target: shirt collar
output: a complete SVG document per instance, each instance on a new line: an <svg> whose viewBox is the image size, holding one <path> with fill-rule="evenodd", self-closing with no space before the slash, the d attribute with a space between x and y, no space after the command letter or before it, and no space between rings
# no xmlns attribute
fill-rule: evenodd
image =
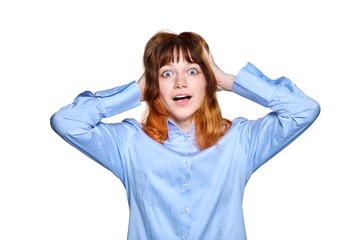
<svg viewBox="0 0 360 240"><path fill-rule="evenodd" d="M169 119L168 118L168 122L169 140L170 142L177 137L181 135L186 136L188 138L194 138L195 136L195 125L193 124L188 134L185 134L174 122Z"/></svg>

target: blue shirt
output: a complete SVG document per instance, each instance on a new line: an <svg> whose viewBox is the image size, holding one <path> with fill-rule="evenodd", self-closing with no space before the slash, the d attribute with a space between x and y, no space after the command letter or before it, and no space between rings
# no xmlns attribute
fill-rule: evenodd
<svg viewBox="0 0 360 240"><path fill-rule="evenodd" d="M136 82L94 93L87 91L82 93L70 104L62 108L51 117L51 125L55 132L76 148L109 170L121 180L126 190L130 211L128 239L133 240L157 239L162 240L188 239L199 240L246 240L246 234L244 223L242 204L245 185L254 171L293 141L312 124L320 112L320 106L316 101L307 96L288 79L284 77L272 80L267 77L250 62L236 75L233 92L273 110L265 116L256 120L251 120L241 117L234 119L231 127L217 144L204 150L198 150L195 139L195 126L185 135L174 123L169 121L169 138L161 145L143 132L141 124L134 119L129 118L117 123L103 123L102 118L110 117L140 105L140 91Z"/></svg>

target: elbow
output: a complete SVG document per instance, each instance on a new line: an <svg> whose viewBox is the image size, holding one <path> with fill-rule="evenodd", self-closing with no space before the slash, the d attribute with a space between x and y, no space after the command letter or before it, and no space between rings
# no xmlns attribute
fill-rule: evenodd
<svg viewBox="0 0 360 240"><path fill-rule="evenodd" d="M50 118L50 125L53 130L54 131L61 136L64 135L63 129L65 129L61 126L64 124L62 124L64 119L60 116L59 115L58 113L54 113Z"/></svg>
<svg viewBox="0 0 360 240"><path fill-rule="evenodd" d="M301 126L307 127L311 125L318 117L321 111L321 109L320 104L316 101L312 99L310 99L310 101L303 102L302 105L304 107L301 107L303 110L297 113L296 116L293 117L293 119L296 125Z"/></svg>
<svg viewBox="0 0 360 240"><path fill-rule="evenodd" d="M318 117L320 115L321 109L320 105L317 101L313 100L309 103L309 107L307 113L307 117L309 124L313 123Z"/></svg>
<svg viewBox="0 0 360 240"><path fill-rule="evenodd" d="M50 125L54 132L56 133L63 138L66 139L70 138L73 134L74 136L74 130L75 132L73 125L75 124L71 121L70 121L68 117L64 115L60 112L55 112L50 118Z"/></svg>
<svg viewBox="0 0 360 240"><path fill-rule="evenodd" d="M88 134L91 129L91 125L85 123L79 119L78 118L74 118L72 115L65 111L59 111L55 113L50 117L50 125L54 132L58 134L59 136L68 141L73 141L78 138L87 139L92 134L88 135Z"/></svg>

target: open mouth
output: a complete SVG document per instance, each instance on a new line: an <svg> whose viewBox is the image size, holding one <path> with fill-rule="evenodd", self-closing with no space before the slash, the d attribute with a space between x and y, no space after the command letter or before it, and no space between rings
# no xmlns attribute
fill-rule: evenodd
<svg viewBox="0 0 360 240"><path fill-rule="evenodd" d="M188 95L179 95L173 98L173 100L177 102L177 101L181 101L188 100L192 97Z"/></svg>

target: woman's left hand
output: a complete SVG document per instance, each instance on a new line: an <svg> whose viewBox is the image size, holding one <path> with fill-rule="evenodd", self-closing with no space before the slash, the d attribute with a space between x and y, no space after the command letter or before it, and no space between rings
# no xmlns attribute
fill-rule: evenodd
<svg viewBox="0 0 360 240"><path fill-rule="evenodd" d="M209 55L209 62L215 75L217 82L217 90L219 91L223 90L228 91L232 91L233 85L235 78L235 76L234 75L225 73L225 72L218 67L213 58L210 52Z"/></svg>

